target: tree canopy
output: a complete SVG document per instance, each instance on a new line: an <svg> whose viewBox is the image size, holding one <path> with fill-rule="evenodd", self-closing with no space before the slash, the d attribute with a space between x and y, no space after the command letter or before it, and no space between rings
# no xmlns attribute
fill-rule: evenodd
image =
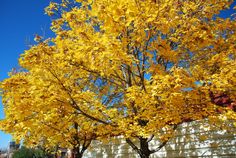
<svg viewBox="0 0 236 158"><path fill-rule="evenodd" d="M12 74L2 82L2 94L6 116L1 122L3 130L13 134L14 138L18 140L22 139L30 146L43 141L47 147L58 144L72 148L76 136L77 146L83 144L88 146L93 139L105 140L115 136L123 136L132 148L143 158L148 157L162 148L173 135L174 131L179 124L192 121L208 118L214 123L220 122L216 120L236 119L236 114L233 108L236 97L236 64L235 60L236 44L236 23L234 18L223 19L216 16L222 10L228 8L233 1L229 0L167 0L78 0L74 2L63 0L60 4L52 2L44 11L53 19L51 28L55 33L55 38L47 39L37 39L38 43L23 53L19 60L22 70ZM217 104L214 98L217 94L225 94L230 101L226 105ZM160 147L151 150L148 143L155 137L160 140ZM136 146L132 139L138 140L140 145Z"/></svg>

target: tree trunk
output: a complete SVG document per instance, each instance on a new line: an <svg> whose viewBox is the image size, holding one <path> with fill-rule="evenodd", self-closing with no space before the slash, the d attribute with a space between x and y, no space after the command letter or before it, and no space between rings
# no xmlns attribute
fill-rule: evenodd
<svg viewBox="0 0 236 158"><path fill-rule="evenodd" d="M139 154L140 158L149 158L150 154L148 153L143 153Z"/></svg>
<svg viewBox="0 0 236 158"><path fill-rule="evenodd" d="M74 154L73 158L82 158L83 157L83 153L85 152L81 151L79 150L81 149L77 148L73 150L73 156Z"/></svg>
<svg viewBox="0 0 236 158"><path fill-rule="evenodd" d="M137 154L139 154L141 158L149 158L150 154L151 156L151 151L149 149L149 143L147 138L139 138L140 144L140 152Z"/></svg>
<svg viewBox="0 0 236 158"><path fill-rule="evenodd" d="M138 138L139 140L140 148L137 147L139 146L136 146L134 142L133 142L128 138L127 137L126 141L132 148L140 157L141 158L149 158L149 156L154 152L150 151L149 146L149 142L147 138L138 137L140 138Z"/></svg>
<svg viewBox="0 0 236 158"><path fill-rule="evenodd" d="M140 154L140 158L149 158L150 154L144 153L141 155Z"/></svg>
<svg viewBox="0 0 236 158"><path fill-rule="evenodd" d="M82 158L83 157L83 153L79 153L81 152L75 154L75 158Z"/></svg>

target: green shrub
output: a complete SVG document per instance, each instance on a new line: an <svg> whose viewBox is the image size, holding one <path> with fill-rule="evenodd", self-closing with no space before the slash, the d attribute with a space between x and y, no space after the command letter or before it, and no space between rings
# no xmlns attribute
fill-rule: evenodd
<svg viewBox="0 0 236 158"><path fill-rule="evenodd" d="M20 149L14 152L13 157L14 158L50 158L51 156L47 153L44 151L40 149L34 149L23 147L20 148Z"/></svg>

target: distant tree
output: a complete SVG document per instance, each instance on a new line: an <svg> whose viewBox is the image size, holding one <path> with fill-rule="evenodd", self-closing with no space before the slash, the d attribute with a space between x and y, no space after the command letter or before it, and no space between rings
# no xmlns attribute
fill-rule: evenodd
<svg viewBox="0 0 236 158"><path fill-rule="evenodd" d="M18 150L16 150L13 154L13 158L52 158L53 156L44 151L40 149L37 149L27 148L23 146L24 147L22 147Z"/></svg>

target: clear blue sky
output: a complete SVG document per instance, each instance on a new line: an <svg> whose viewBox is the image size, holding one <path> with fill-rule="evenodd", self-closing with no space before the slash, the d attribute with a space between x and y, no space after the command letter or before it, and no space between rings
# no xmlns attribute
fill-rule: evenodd
<svg viewBox="0 0 236 158"><path fill-rule="evenodd" d="M50 18L44 14L44 9L48 4L50 0L0 0L0 53L1 57L0 62L0 80L7 78L7 74L13 67L17 67L17 60L20 54L26 49L28 49L27 45L33 42L34 34L42 35L45 31L45 36L49 37L53 36L52 32L49 30L50 24ZM0 148L7 147L8 142L12 139L10 136L0 132ZM232 8L231 10L222 12L220 17L228 17L232 12ZM0 102L0 120L4 117L2 106ZM235 6L236 2L235 3L231 6Z"/></svg>
<svg viewBox="0 0 236 158"><path fill-rule="evenodd" d="M0 62L0 80L7 78L7 74L13 67L17 67L18 59L19 55L26 49L28 49L27 45L33 42L34 36L35 33L42 35L45 30L45 36L49 37L53 35L49 29L50 25L50 18L44 14L44 9L48 4L50 0L0 0L0 53L1 57ZM0 148L6 147L11 138L10 136L0 132ZM0 102L0 119L4 117L2 106Z"/></svg>

